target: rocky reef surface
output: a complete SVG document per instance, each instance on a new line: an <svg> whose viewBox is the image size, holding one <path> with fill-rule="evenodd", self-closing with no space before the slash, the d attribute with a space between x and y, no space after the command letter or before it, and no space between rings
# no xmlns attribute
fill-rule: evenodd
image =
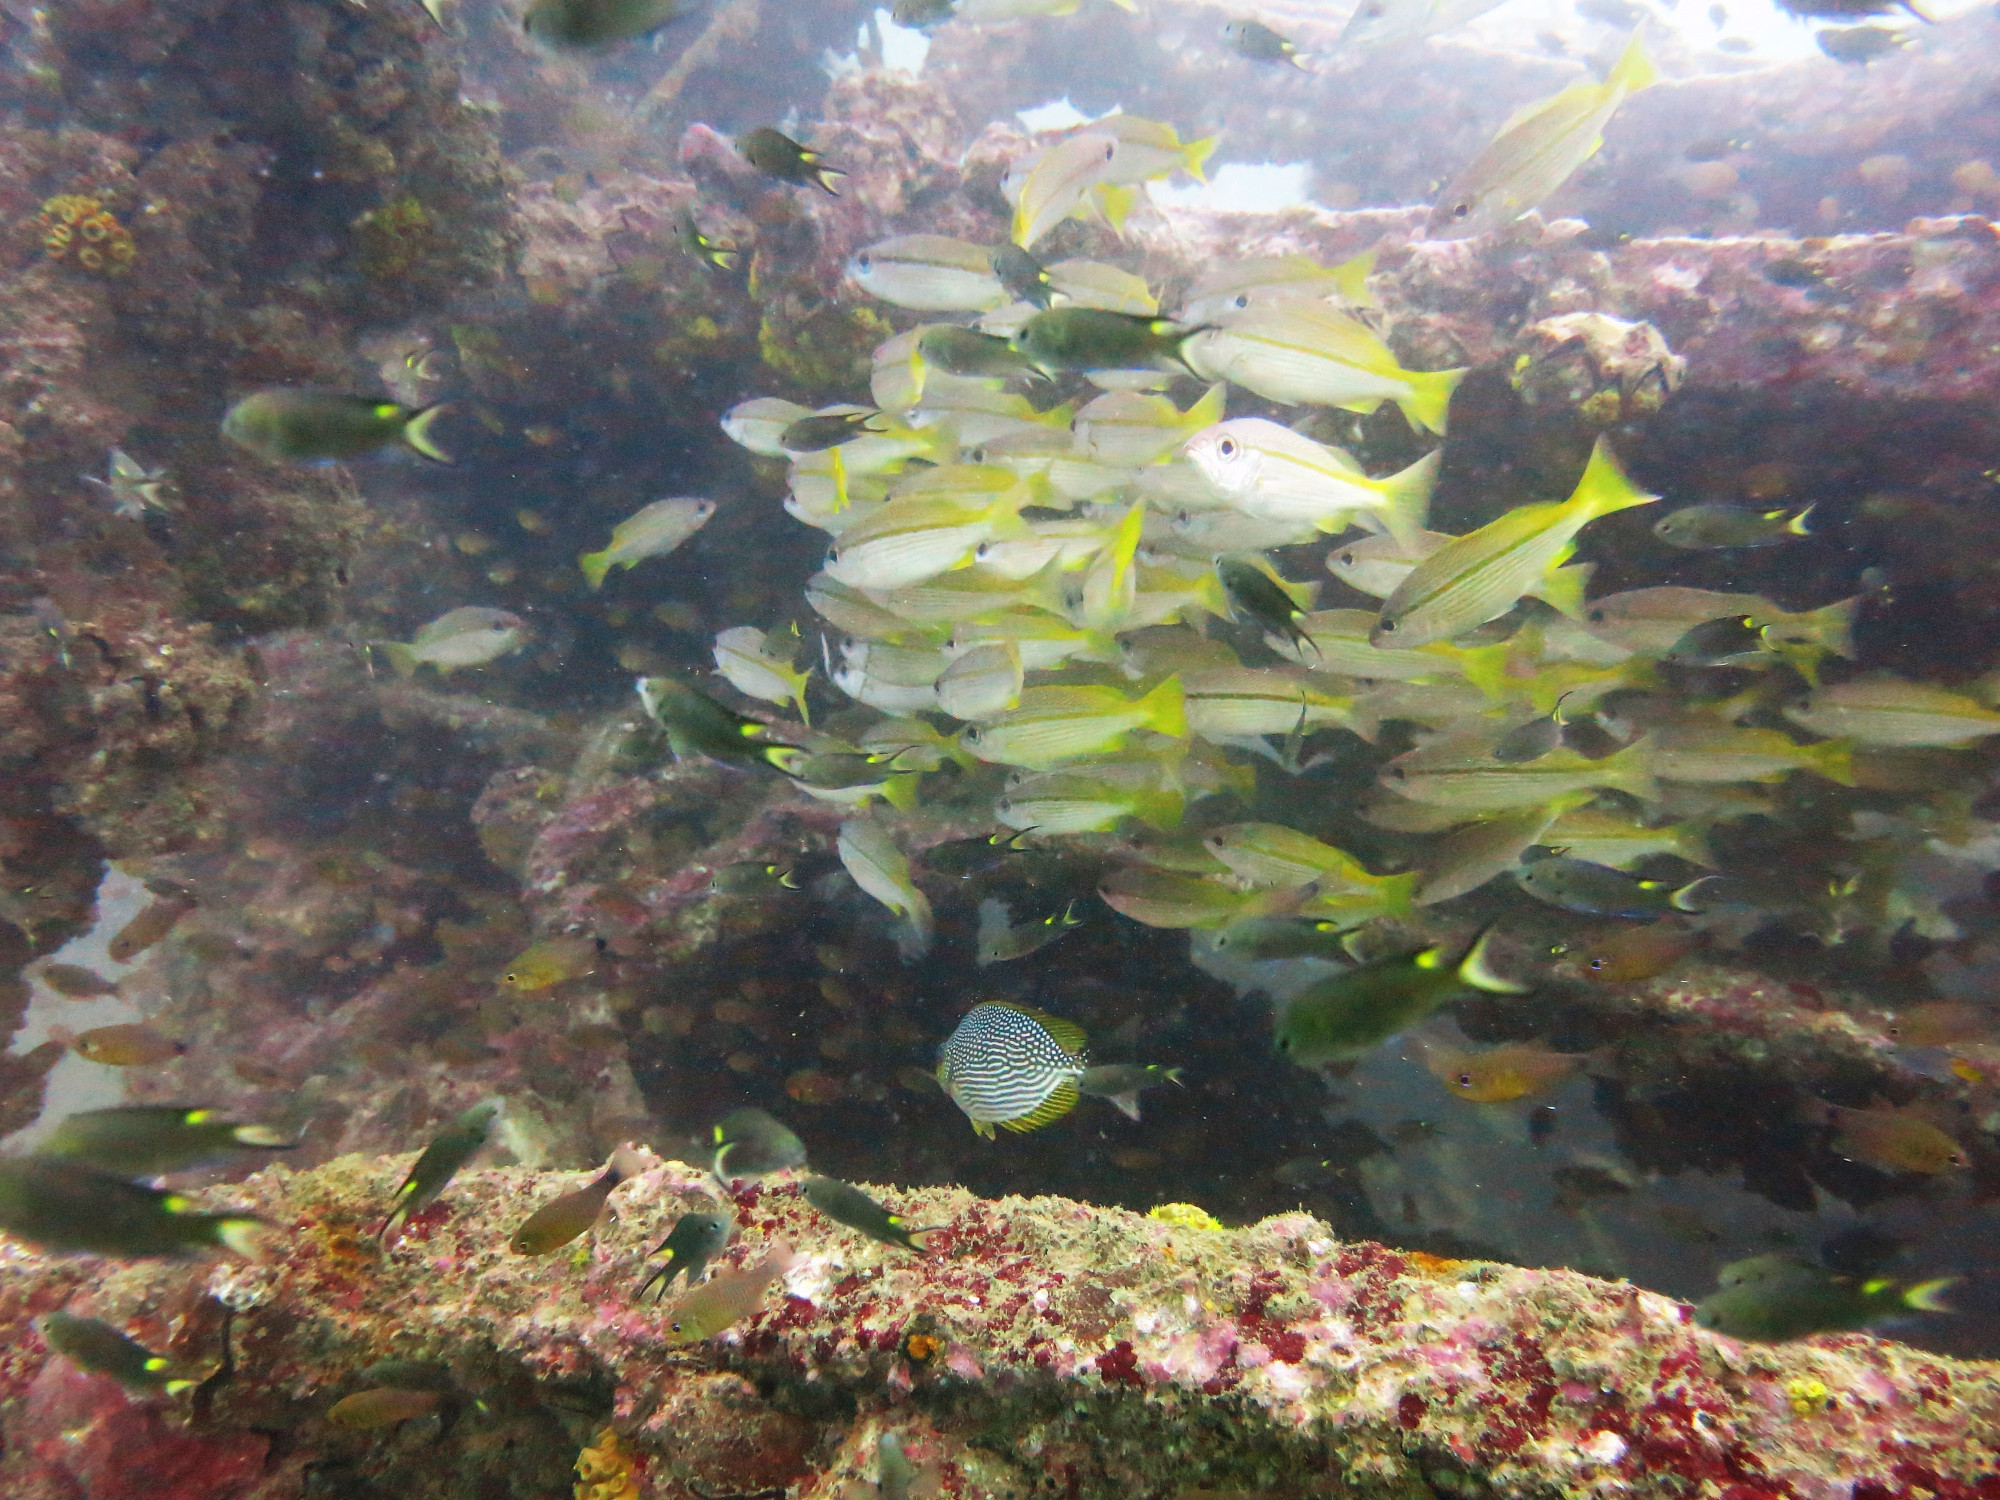
<svg viewBox="0 0 2000 1500"><path fill-rule="evenodd" d="M622 1184L592 1238L544 1261L511 1254L507 1237L534 1206L579 1182L575 1174L473 1169L386 1254L367 1237L402 1163L349 1157L302 1174L275 1167L211 1196L260 1213L279 1231L268 1264L108 1264L10 1251L0 1323L0 1480L17 1500L248 1500L279 1496L518 1497L554 1495L569 1483L552 1453L590 1448L576 1494L705 1500L724 1494L1006 1496L1241 1493L1378 1496L1899 1497L1982 1500L1999 1491L2000 1394L1994 1365L1941 1359L1860 1334L1750 1347L1693 1327L1687 1307L1630 1285L1344 1242L1303 1212L1229 1230L1044 1197L982 1200L955 1188L883 1193L910 1221L939 1227L923 1255L883 1246L821 1218L780 1178L719 1203L712 1178L668 1161ZM672 1308L633 1302L649 1250L682 1211L721 1206L741 1225L727 1262L753 1264L782 1240L795 1259L755 1313L708 1343L676 1344ZM138 1399L46 1352L29 1320L61 1305L119 1322L196 1374L214 1370L226 1335L234 1372L177 1399ZM361 1371L386 1359L447 1367L462 1411L359 1432L327 1421L334 1401L369 1387Z"/></svg>

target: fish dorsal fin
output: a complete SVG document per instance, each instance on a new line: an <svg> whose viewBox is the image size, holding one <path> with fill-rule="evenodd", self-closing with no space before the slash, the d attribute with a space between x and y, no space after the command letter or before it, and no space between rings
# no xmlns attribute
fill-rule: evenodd
<svg viewBox="0 0 2000 1500"><path fill-rule="evenodd" d="M1076 1107L1079 1097L1074 1078L1065 1078L1033 1112L1012 1120L999 1122L1001 1127L1017 1133L1035 1130L1052 1123Z"/></svg>
<svg viewBox="0 0 2000 1500"><path fill-rule="evenodd" d="M1052 1015L1037 1008L1008 1001L994 1001L989 1003L1025 1016L1040 1025L1063 1050L1074 1057L1082 1057L1087 1047L1087 1034L1075 1023Z"/></svg>

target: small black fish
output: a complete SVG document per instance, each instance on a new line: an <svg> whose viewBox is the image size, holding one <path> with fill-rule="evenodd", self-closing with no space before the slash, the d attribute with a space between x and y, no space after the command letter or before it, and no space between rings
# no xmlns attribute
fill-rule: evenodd
<svg viewBox="0 0 2000 1500"><path fill-rule="evenodd" d="M1674 642L1662 656L1661 661L1682 666L1735 666L1754 662L1768 650L1761 630L1751 616L1727 616L1703 622L1692 627Z"/></svg>
<svg viewBox="0 0 2000 1500"><path fill-rule="evenodd" d="M106 1322L54 1311L44 1316L39 1327L48 1346L80 1369L107 1376L133 1391L162 1391L173 1395L198 1383L172 1375L173 1362L149 1350Z"/></svg>
<svg viewBox="0 0 2000 1500"><path fill-rule="evenodd" d="M677 238L684 251L695 259L717 270L734 271L741 258L741 252L737 247L718 243L704 235L691 212L684 212L677 223Z"/></svg>
<svg viewBox="0 0 2000 1500"><path fill-rule="evenodd" d="M764 174L780 181L819 186L831 196L839 196L831 179L846 175L842 170L826 164L823 156L770 127L760 127L738 138L735 144L738 150L749 164Z"/></svg>
<svg viewBox="0 0 2000 1500"><path fill-rule="evenodd" d="M771 752L787 747L755 743L770 727L762 722L736 713L701 691L667 676L640 678L639 693L643 705L664 730L675 758L684 762L701 755L731 764L770 763Z"/></svg>
<svg viewBox="0 0 2000 1500"><path fill-rule="evenodd" d="M524 30L546 44L574 49L598 47L647 35L678 18L678 0L532 0L523 17Z"/></svg>
<svg viewBox="0 0 2000 1500"><path fill-rule="evenodd" d="M1702 909L1697 892L1717 877L1705 877L1677 888L1670 882L1641 879L1616 868L1558 854L1532 862L1515 875L1524 892L1547 904L1579 914L1627 918L1635 920L1660 916L1670 911L1694 911Z"/></svg>
<svg viewBox="0 0 2000 1500"><path fill-rule="evenodd" d="M1051 278L1041 262L1028 250L1010 242L994 248L989 254L993 272L1010 296L1042 309L1049 307L1052 299Z"/></svg>
<svg viewBox="0 0 2000 1500"><path fill-rule="evenodd" d="M157 1176L228 1157L233 1151L246 1148L283 1150L295 1148L299 1142L268 1126L235 1122L216 1110L167 1105L128 1105L81 1112L63 1118L41 1147L42 1155L65 1158L130 1178Z"/></svg>
<svg viewBox="0 0 2000 1500"><path fill-rule="evenodd" d="M376 1236L386 1244L396 1236L411 1216L438 1198L453 1177L484 1145L500 1107L496 1101L485 1101L465 1111L435 1137L417 1159L397 1191L392 1209L378 1228Z"/></svg>
<svg viewBox="0 0 2000 1500"><path fill-rule="evenodd" d="M699 1282L709 1260L727 1244L733 1225L732 1220L724 1214L692 1212L681 1215L665 1238L650 1254L668 1257L663 1264L652 1271L638 1289L635 1300L641 1299L658 1282L656 1301L663 1299L676 1277L685 1274L687 1287L692 1287Z"/></svg>
<svg viewBox="0 0 2000 1500"><path fill-rule="evenodd" d="M731 1112L713 1128L714 1156L711 1169L719 1179L760 1177L806 1165L806 1151L798 1136L774 1117L761 1109L747 1108Z"/></svg>
<svg viewBox="0 0 2000 1500"><path fill-rule="evenodd" d="M1811 535L1808 522L1813 505L1792 513L1783 507L1761 510L1723 504L1705 504L1680 508L1659 520L1653 527L1654 534L1669 545L1686 550L1764 547Z"/></svg>
<svg viewBox="0 0 2000 1500"><path fill-rule="evenodd" d="M1275 30L1253 19L1238 19L1227 22L1222 29L1222 36L1239 54L1252 60L1283 62L1305 70L1296 44Z"/></svg>
<svg viewBox="0 0 2000 1500"><path fill-rule="evenodd" d="M826 1177L810 1177L802 1185L802 1191L815 1208L828 1217L881 1242L922 1254L929 1236L938 1232L938 1228L911 1228L904 1217L892 1212L850 1184Z"/></svg>
<svg viewBox="0 0 2000 1500"><path fill-rule="evenodd" d="M1799 289L1806 289L1818 286L1826 280L1826 273L1808 262L1797 258L1788 257L1768 262L1762 271L1765 278L1777 285Z"/></svg>
<svg viewBox="0 0 2000 1500"><path fill-rule="evenodd" d="M787 426L779 436L779 445L789 453L800 454L822 451L856 439L877 429L868 425L882 414L875 411L857 411L815 415L799 419Z"/></svg>
<svg viewBox="0 0 2000 1500"><path fill-rule="evenodd" d="M1233 612L1239 619L1286 640L1302 650L1311 647L1311 641L1298 627L1297 622L1305 613L1271 577L1252 563L1239 558L1223 557L1216 562L1217 573Z"/></svg>
<svg viewBox="0 0 2000 1500"><path fill-rule="evenodd" d="M898 26L925 31L951 18L955 12L955 0L896 0L891 9L891 18Z"/></svg>
<svg viewBox="0 0 2000 1500"><path fill-rule="evenodd" d="M1492 756L1495 761L1514 764L1532 762L1551 752L1563 743L1563 731L1568 721L1562 711L1562 701L1560 697L1550 713L1517 726L1506 733L1494 745Z"/></svg>

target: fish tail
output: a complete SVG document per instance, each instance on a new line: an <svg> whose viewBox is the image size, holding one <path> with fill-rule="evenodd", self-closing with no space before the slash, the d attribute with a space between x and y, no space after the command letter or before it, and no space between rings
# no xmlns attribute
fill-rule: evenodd
<svg viewBox="0 0 2000 1500"><path fill-rule="evenodd" d="M934 938L934 918L930 902L923 891L913 884L909 888L909 897L905 915L909 927L912 943L920 954L929 950Z"/></svg>
<svg viewBox="0 0 2000 1500"><path fill-rule="evenodd" d="M1183 686L1178 673L1169 676L1139 700L1134 706L1143 716L1141 721L1145 726L1175 738L1186 738L1188 733Z"/></svg>
<svg viewBox="0 0 2000 1500"><path fill-rule="evenodd" d="M1409 546L1426 526L1430 501L1441 465L1442 447L1383 481L1381 520L1389 534L1400 543Z"/></svg>
<svg viewBox="0 0 2000 1500"><path fill-rule="evenodd" d="M1375 893L1382 901L1387 912L1392 915L1407 917L1411 909L1416 890L1423 877L1421 871L1410 871L1383 878L1376 884Z"/></svg>
<svg viewBox="0 0 2000 1500"><path fill-rule="evenodd" d="M1698 893L1715 882L1724 881L1725 877L1717 875L1704 875L1672 893L1670 903L1675 910L1688 913L1698 913L1706 909L1699 900Z"/></svg>
<svg viewBox="0 0 2000 1500"><path fill-rule="evenodd" d="M911 811L917 805L920 777L916 772L895 774L885 779L880 788L881 795L892 807L904 812Z"/></svg>
<svg viewBox="0 0 2000 1500"><path fill-rule="evenodd" d="M995 1134L993 1126L990 1122L976 1120L971 1122L977 1135L989 1141L995 1139Z"/></svg>
<svg viewBox="0 0 2000 1500"><path fill-rule="evenodd" d="M1632 483L1606 440L1600 437L1594 445L1587 465L1568 503L1582 509L1593 519L1634 507L1655 502L1659 496L1642 490Z"/></svg>
<svg viewBox="0 0 2000 1500"><path fill-rule="evenodd" d="M581 554L577 560L592 592L599 590L612 565L612 550L608 548L603 551Z"/></svg>
<svg viewBox="0 0 2000 1500"><path fill-rule="evenodd" d="M1567 617L1582 622L1584 610L1584 592L1595 565L1586 563L1556 568L1550 571L1531 592Z"/></svg>
<svg viewBox="0 0 2000 1500"><path fill-rule="evenodd" d="M270 1126L252 1124L237 1127L232 1133L232 1139L238 1144L255 1147L286 1150L295 1148L300 1144L299 1140L286 1137L283 1133Z"/></svg>
<svg viewBox="0 0 2000 1500"><path fill-rule="evenodd" d="M196 1388L201 1382L177 1377L166 1382L162 1389L170 1396L178 1395L185 1391Z"/></svg>
<svg viewBox="0 0 2000 1500"><path fill-rule="evenodd" d="M268 1240L272 1229L262 1221L248 1216L229 1216L213 1221L212 1230L215 1241L235 1253L253 1262L264 1263L268 1258Z"/></svg>
<svg viewBox="0 0 2000 1500"><path fill-rule="evenodd" d="M831 180L847 175L843 170L820 164L815 159L809 168L812 181L830 195L836 197L841 196Z"/></svg>
<svg viewBox="0 0 2000 1500"><path fill-rule="evenodd" d="M1411 386L1411 393L1396 401L1412 425L1440 435L1445 433L1448 409L1453 391L1466 372L1461 368L1436 372L1404 372L1403 379Z"/></svg>
<svg viewBox="0 0 2000 1500"><path fill-rule="evenodd" d="M1183 415L1183 422L1188 431L1197 431L1223 420L1226 408L1226 383L1218 382L1209 386L1207 390Z"/></svg>
<svg viewBox="0 0 2000 1500"><path fill-rule="evenodd" d="M1491 700L1499 703L1507 697L1508 678L1506 669L1513 650L1511 642L1503 641L1486 646L1464 648L1456 654L1464 678Z"/></svg>
<svg viewBox="0 0 2000 1500"><path fill-rule="evenodd" d="M1789 519L1784 526L1785 533L1800 536L1808 536L1813 534L1807 524L1808 519L1816 507L1816 503L1807 506Z"/></svg>
<svg viewBox="0 0 2000 1500"><path fill-rule="evenodd" d="M1488 950L1498 923L1490 923L1480 931L1470 948L1457 966L1457 974L1461 981L1474 988L1491 993L1515 995L1529 993L1534 986L1519 983L1498 974L1490 967Z"/></svg>
<svg viewBox="0 0 2000 1500"><path fill-rule="evenodd" d="M1219 134L1188 143L1183 149L1181 161L1184 168L1198 182L1206 184L1205 167L1220 140Z"/></svg>
<svg viewBox="0 0 2000 1500"><path fill-rule="evenodd" d="M1854 659L1855 651L1852 634L1853 622L1866 595L1856 595L1810 612L1805 618L1816 641L1827 650L1848 659Z"/></svg>
<svg viewBox="0 0 2000 1500"><path fill-rule="evenodd" d="M1123 225L1136 200L1136 188L1119 185L1100 185L1098 189L1099 206L1103 216L1114 232L1122 233Z"/></svg>
<svg viewBox="0 0 2000 1500"><path fill-rule="evenodd" d="M1645 801L1656 801L1659 796L1659 787L1650 767L1651 736L1643 736L1638 740L1597 763L1601 771L1609 773L1602 784Z"/></svg>
<svg viewBox="0 0 2000 1500"><path fill-rule="evenodd" d="M1911 1309L1932 1312L1951 1312L1955 1310L1942 1300L1942 1294L1960 1281L1958 1276L1938 1278L1920 1283L1905 1290L1901 1296L1902 1302Z"/></svg>
<svg viewBox="0 0 2000 1500"><path fill-rule="evenodd" d="M1375 268L1376 252L1372 249L1333 267L1332 276L1336 287L1343 299L1355 307L1372 308L1378 306L1368 289L1367 283Z"/></svg>
<svg viewBox="0 0 2000 1500"><path fill-rule="evenodd" d="M449 403L437 403L414 412L404 423L401 434L403 441L421 455L436 462L450 464L454 460L431 438L430 429L440 415L449 408Z"/></svg>
<svg viewBox="0 0 2000 1500"><path fill-rule="evenodd" d="M829 471L835 485L835 503L833 508L836 512L843 511L847 508L850 499L845 464L838 445L828 450L829 464Z"/></svg>
<svg viewBox="0 0 2000 1500"><path fill-rule="evenodd" d="M395 642L376 643L376 648L382 651L399 677L411 677L416 673L419 664L413 647L405 643Z"/></svg>
<svg viewBox="0 0 2000 1500"><path fill-rule="evenodd" d="M1017 201L1010 231L1010 237L1013 243L1025 249L1032 248L1032 242L1027 236L1032 223L1023 202Z"/></svg>
<svg viewBox="0 0 2000 1500"><path fill-rule="evenodd" d="M1643 44L1644 24L1635 29L1624 50L1606 80L1606 87L1627 95L1640 91L1658 81L1659 75L1657 68L1645 50Z"/></svg>
<svg viewBox="0 0 2000 1500"><path fill-rule="evenodd" d="M1850 741L1836 739L1801 748L1801 759L1805 767L1841 785L1851 787L1856 786L1852 762L1852 745Z"/></svg>

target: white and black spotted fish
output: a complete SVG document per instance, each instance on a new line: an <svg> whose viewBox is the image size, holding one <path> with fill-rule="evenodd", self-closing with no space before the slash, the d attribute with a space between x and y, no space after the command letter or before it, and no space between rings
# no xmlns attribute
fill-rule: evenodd
<svg viewBox="0 0 2000 1500"><path fill-rule="evenodd" d="M996 1124L1013 1131L1029 1131L1051 1123L1074 1107L1078 1098L1076 1080L1085 1070L1086 1037L1079 1026L1035 1009L1003 1002L989 1002L974 1006L942 1046L937 1074L940 1085L967 1115L980 1135L991 1138Z"/></svg>

